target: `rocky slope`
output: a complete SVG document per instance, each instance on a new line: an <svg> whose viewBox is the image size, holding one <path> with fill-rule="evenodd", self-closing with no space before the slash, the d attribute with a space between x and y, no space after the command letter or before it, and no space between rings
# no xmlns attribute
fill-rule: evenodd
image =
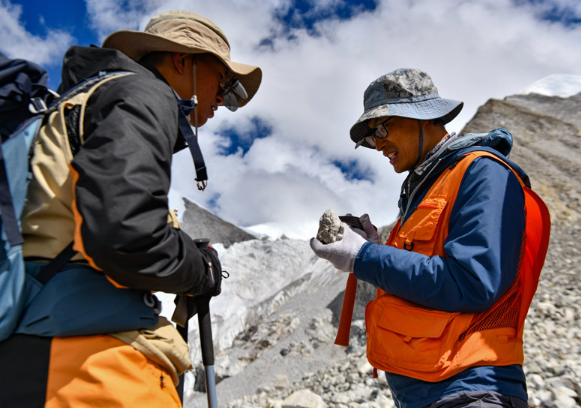
<svg viewBox="0 0 581 408"><path fill-rule="evenodd" d="M465 127L461 133L487 132L495 128L503 127L509 130L513 135L515 143L510 158L518 164L529 174L534 188L547 204L551 213L553 222L558 227L578 222L581 211L581 93L569 98L551 97L533 94L512 96L501 100L490 100L480 108L474 118Z"/></svg>
<svg viewBox="0 0 581 408"><path fill-rule="evenodd" d="M375 290L360 282L349 348L333 346L346 276L312 255L307 242L294 240L253 240L234 244L227 248L217 245L223 264L233 277L225 282L223 294L212 302L217 355L218 399L221 407L395 407L383 374L375 380L365 356L364 306ZM484 132L504 126L514 134L515 144L511 158L529 174L535 189L549 206L553 222L550 247L538 290L530 310L525 331L525 364L531 407L558 408L581 407L581 250L577 240L580 235L581 199L581 94L568 98L549 97L538 95L520 95L488 101L466 126L463 132ZM194 327L190 337L198 368L196 382L191 374L186 384L188 394L187 407L206 407Z"/></svg>

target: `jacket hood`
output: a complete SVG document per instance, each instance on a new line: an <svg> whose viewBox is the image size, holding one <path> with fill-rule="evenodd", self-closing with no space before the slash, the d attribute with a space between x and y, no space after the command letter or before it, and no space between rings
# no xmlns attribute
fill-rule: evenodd
<svg viewBox="0 0 581 408"><path fill-rule="evenodd" d="M497 156L510 166L519 176L523 182L527 187L531 186L529 177L517 164L509 160L508 157L513 145L513 138L510 132L503 128L499 128L487 133L469 133L463 136L453 135L440 146L434 149L438 149L426 160L410 173L402 185L402 190L399 201L400 217L405 215L404 207L407 208L409 197L414 195L416 189L421 184L430 185L429 181L437 179L445 168L451 165L462 156L470 152L480 150L487 151Z"/></svg>
<svg viewBox="0 0 581 408"><path fill-rule="evenodd" d="M128 57L124 54L117 50L111 49L105 49L93 46L89 47L72 46L66 53L63 60L62 77L62 82L57 91L61 94L69 89L81 81L96 75L102 71L129 71L142 74L154 75L151 71Z"/></svg>
<svg viewBox="0 0 581 408"><path fill-rule="evenodd" d="M484 150L494 154L503 160L516 171L519 176L528 187L530 187L530 180L526 172L515 163L508 159L510 153L513 145L513 138L511 133L507 130L503 128L497 128L488 133L469 133L463 136L457 136L453 137L441 147L439 151L428 160L422 163L414 172L420 176L429 173L439 175L439 169L450 165L460 156L472 151L480 150ZM439 167L434 172L430 171L435 167Z"/></svg>
<svg viewBox="0 0 581 408"><path fill-rule="evenodd" d="M443 162L446 163L450 160L454 159L460 151L470 148L480 147L491 148L495 153L499 153L507 158L512 148L513 141L512 136L506 129L499 128L487 133L470 133L463 136L459 136L454 134L444 143L440 146L435 147L438 150L416 168L413 172L419 176L425 174L436 165Z"/></svg>
<svg viewBox="0 0 581 408"><path fill-rule="evenodd" d="M489 147L496 150L507 158L508 158L513 145L513 138L510 132L503 128L499 128L487 133L469 133L457 139L449 145L447 151L450 152L476 146L485 147Z"/></svg>

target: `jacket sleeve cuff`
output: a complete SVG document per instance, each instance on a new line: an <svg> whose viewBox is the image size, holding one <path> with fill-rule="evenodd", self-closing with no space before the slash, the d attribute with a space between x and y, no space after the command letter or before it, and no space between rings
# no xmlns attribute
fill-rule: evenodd
<svg viewBox="0 0 581 408"><path fill-rule="evenodd" d="M396 248L394 248L369 242L365 242L361 248L355 260L354 267L355 278L368 282L377 286L377 275L381 273L381 265L376 259L379 250L383 254Z"/></svg>

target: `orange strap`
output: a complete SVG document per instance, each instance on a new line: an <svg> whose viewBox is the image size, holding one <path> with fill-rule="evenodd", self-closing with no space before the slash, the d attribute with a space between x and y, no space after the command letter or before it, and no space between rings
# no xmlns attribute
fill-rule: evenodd
<svg viewBox="0 0 581 408"><path fill-rule="evenodd" d="M349 344L350 331L357 288L357 280L354 275L354 273L350 273L348 278L342 307L340 320L337 335L334 344L347 347Z"/></svg>
<svg viewBox="0 0 581 408"><path fill-rule="evenodd" d="M349 346L350 331L356 295L357 285L357 280L354 275L354 273L350 273L348 277L341 313L338 330L334 344L345 347ZM373 224L373 228L378 231L377 227Z"/></svg>
<svg viewBox="0 0 581 408"><path fill-rule="evenodd" d="M522 323L519 329L520 334L524 329L524 322L533 297L536 291L540 274L543 267L549 243L551 225L550 214L546 205L540 197L531 189L524 187L527 216L526 231L527 237L526 250L523 269L530 271L523 278L522 294L523 304L521 305L519 321Z"/></svg>

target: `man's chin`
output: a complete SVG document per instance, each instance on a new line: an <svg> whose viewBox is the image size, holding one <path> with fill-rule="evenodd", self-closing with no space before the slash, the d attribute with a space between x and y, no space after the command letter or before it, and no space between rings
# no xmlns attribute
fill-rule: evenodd
<svg viewBox="0 0 581 408"><path fill-rule="evenodd" d="M201 127L206 124L206 123L208 119L206 118L202 118L198 117L198 122L197 126L200 127ZM191 126L195 126L195 119L192 117L190 117L190 124Z"/></svg>

